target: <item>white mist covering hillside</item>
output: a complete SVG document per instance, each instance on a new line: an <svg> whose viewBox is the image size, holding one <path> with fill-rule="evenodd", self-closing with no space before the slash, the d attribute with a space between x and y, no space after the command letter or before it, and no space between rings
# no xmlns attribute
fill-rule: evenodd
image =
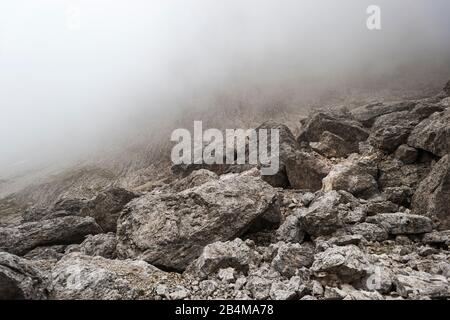
<svg viewBox="0 0 450 320"><path fill-rule="evenodd" d="M8 176L17 171L47 164L75 159L87 152L104 151L105 147L119 143L129 144L137 135L165 116L195 108L229 107L223 100L235 104L244 101L243 108L275 103L293 106L325 94L329 91L376 83L380 89L380 79L403 88L415 89L421 85L441 84L449 67L449 22L444 13L449 11L448 1L377 1L382 10L382 31L370 32L366 27L368 1L258 1L142 1L68 0L4 1L0 6L0 174Z"/></svg>

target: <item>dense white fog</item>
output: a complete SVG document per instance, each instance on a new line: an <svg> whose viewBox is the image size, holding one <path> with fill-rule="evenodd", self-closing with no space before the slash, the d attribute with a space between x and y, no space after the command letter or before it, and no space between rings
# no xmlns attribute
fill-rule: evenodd
<svg viewBox="0 0 450 320"><path fill-rule="evenodd" d="M401 73L427 77L440 71L450 71L450 2L446 0L233 0L214 1L208 0L77 0L0 0L0 174L4 174L18 166L79 156L84 152L94 150L139 124L132 121L144 117L158 117L166 113L173 114L188 98L211 95L218 91L244 90L248 87L279 88L291 83L328 83ZM370 31L366 28L367 7L373 3L381 7L382 30Z"/></svg>

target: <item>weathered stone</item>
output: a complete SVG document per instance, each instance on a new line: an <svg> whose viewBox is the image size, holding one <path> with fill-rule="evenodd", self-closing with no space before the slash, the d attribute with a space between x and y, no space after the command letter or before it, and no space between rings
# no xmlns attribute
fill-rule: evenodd
<svg viewBox="0 0 450 320"><path fill-rule="evenodd" d="M169 298L172 300L182 300L188 297L190 293L189 292L185 287L181 286L177 286L169 295Z"/></svg>
<svg viewBox="0 0 450 320"><path fill-rule="evenodd" d="M362 157L363 158L355 157L351 157L340 164L334 166L328 175L323 180L323 186L322 190L326 192L333 190L343 190L349 192L357 197L370 198L378 193L378 187L375 178L378 172L377 167L370 158Z"/></svg>
<svg viewBox="0 0 450 320"><path fill-rule="evenodd" d="M402 144L404 145L399 146L395 153L394 157L401 161L405 164L410 164L414 163L417 159L418 157L418 153L417 149L408 146L408 145Z"/></svg>
<svg viewBox="0 0 450 320"><path fill-rule="evenodd" d="M365 276L369 267L369 264L365 255L357 246L350 245L343 247L337 246L328 249L315 255L314 263L311 268L317 278L320 278L332 280L338 280L350 283L359 279Z"/></svg>
<svg viewBox="0 0 450 320"><path fill-rule="evenodd" d="M372 145L387 152L394 152L398 147L406 142L411 132L420 121L419 117L416 114L406 111L396 112L378 117L373 126L372 131L368 140Z"/></svg>
<svg viewBox="0 0 450 320"><path fill-rule="evenodd" d="M372 126L378 117L395 112L399 112L412 110L415 106L417 102L409 101L404 102L384 103L379 102L366 105L355 109L351 111L352 115L360 122L365 126L370 127Z"/></svg>
<svg viewBox="0 0 450 320"><path fill-rule="evenodd" d="M291 279L283 281L277 281L272 283L270 290L270 295L271 299L276 300L291 300L296 299L304 295L305 287L301 278L299 277L292 277Z"/></svg>
<svg viewBox="0 0 450 320"><path fill-rule="evenodd" d="M138 195L122 188L111 187L100 193L89 202L89 215L93 217L103 230L105 232L116 232L117 226L117 220L124 206Z"/></svg>
<svg viewBox="0 0 450 320"><path fill-rule="evenodd" d="M345 295L346 296L342 299L345 300L384 300L383 296L380 293L372 291L372 292L369 291L357 290L353 287L347 284L343 284L345 285L342 285L342 291Z"/></svg>
<svg viewBox="0 0 450 320"><path fill-rule="evenodd" d="M277 173L273 175L263 175L262 179L274 187L281 187L286 188L290 186L290 184L286 170L286 163L288 159L294 156L296 151L299 147L297 142L294 136L288 127L282 124L272 121L267 121L260 125L256 130L259 136L261 130L267 130L268 155L270 155L272 150L271 145L271 139L270 130L273 129L279 130L279 169Z"/></svg>
<svg viewBox="0 0 450 320"><path fill-rule="evenodd" d="M206 245L219 241L226 241L238 237L251 227L252 223L267 211L273 209L273 205L276 199L276 192L272 187L258 178L250 176L234 175L174 194L150 194L134 200L126 207L121 216L118 228L118 252L120 257L139 257L153 265L182 270L192 261L199 256Z"/></svg>
<svg viewBox="0 0 450 320"><path fill-rule="evenodd" d="M397 289L397 291L403 298L423 298L427 297L444 299L450 297L450 286L448 281L445 276L433 275L423 272L414 271L408 274L399 274L394 277L394 284Z"/></svg>
<svg viewBox="0 0 450 320"><path fill-rule="evenodd" d="M449 246L450 244L450 230L445 230L447 231L434 231L430 233L425 234L422 240L424 243L432 245L445 245Z"/></svg>
<svg viewBox="0 0 450 320"><path fill-rule="evenodd" d="M293 214L288 216L282 225L278 228L276 232L276 236L278 241L297 243L301 243L303 241L305 234L301 226L300 222L300 218L299 214Z"/></svg>
<svg viewBox="0 0 450 320"><path fill-rule="evenodd" d="M50 297L53 299L97 299L104 300L127 299L152 299L157 295L155 291L157 285L162 282L166 283L167 285L179 282L180 275L165 273L143 261L119 260L109 260L98 256L94 257L90 256L86 256L79 253L72 253L63 257L55 266L52 271L52 284L50 288Z"/></svg>
<svg viewBox="0 0 450 320"><path fill-rule="evenodd" d="M238 238L234 240L226 242L216 242L206 246L199 258L190 264L185 273L190 274L203 279L218 272L220 269L229 268L229 267L234 268L237 272L241 272L247 274L251 265L257 264L261 258L258 253L241 240Z"/></svg>
<svg viewBox="0 0 450 320"><path fill-rule="evenodd" d="M25 223L18 226L6 227L0 228L0 249L15 254L22 255L35 248L41 246L78 243L82 242L87 235L100 233L101 229L91 217L85 217L69 216L67 217L59 218L34 222Z"/></svg>
<svg viewBox="0 0 450 320"><path fill-rule="evenodd" d="M356 234L357 235L347 235L339 236L331 238L327 241L329 245L334 246L334 245L338 246L357 245L364 243L364 237Z"/></svg>
<svg viewBox="0 0 450 320"><path fill-rule="evenodd" d="M379 163L379 172L378 185L383 192L387 188L397 187L402 188L408 187L412 189L416 189L419 183L428 175L430 171L430 167L427 163L423 163L410 165L405 165L400 161L396 159L389 159Z"/></svg>
<svg viewBox="0 0 450 320"><path fill-rule="evenodd" d="M297 243L296 244L288 243L279 243L277 253L272 262L272 267L282 275L288 278L294 276L297 270L302 267L309 267L312 265L314 257L314 249L311 245L307 244L303 244L301 245Z"/></svg>
<svg viewBox="0 0 450 320"><path fill-rule="evenodd" d="M64 217L69 216L85 216L89 214L89 202L87 199L67 198L61 198L48 208L33 207L29 208L23 213L22 218L22 222L34 222L38 221Z"/></svg>
<svg viewBox="0 0 450 320"><path fill-rule="evenodd" d="M24 259L6 252L0 252L0 300L23 299L31 299L35 300L46 299L47 297L46 287L48 285L43 274L28 261Z"/></svg>
<svg viewBox="0 0 450 320"><path fill-rule="evenodd" d="M405 186L402 186L398 187L387 187L383 189L383 195L386 199L387 200L392 202L398 205L400 205L408 207L410 206L412 197L414 193L414 190L410 187ZM391 212L397 211L399 210L391 210ZM390 213L388 212L382 212L385 213Z"/></svg>
<svg viewBox="0 0 450 320"><path fill-rule="evenodd" d="M387 231L383 228L375 224L367 223L363 223L357 224L350 227L350 231L354 234L363 236L366 240L371 241L383 241L388 239L388 235Z"/></svg>
<svg viewBox="0 0 450 320"><path fill-rule="evenodd" d="M79 253L90 256L101 256L108 259L115 259L117 254L116 253L116 249L117 241L115 233L109 233L107 234L90 235L79 245Z"/></svg>
<svg viewBox="0 0 450 320"><path fill-rule="evenodd" d="M372 216L381 213L385 213L398 212L400 207L396 204L390 201L386 201L375 199L377 200L370 201L364 204L363 205L363 209L367 216Z"/></svg>
<svg viewBox="0 0 450 320"><path fill-rule="evenodd" d="M376 224L382 227L390 234L396 235L407 234L416 234L427 233L432 230L432 222L429 218L422 216L403 213L386 213L366 218L366 222Z"/></svg>
<svg viewBox="0 0 450 320"><path fill-rule="evenodd" d="M349 143L344 139L339 136L327 131L322 133L319 142L314 142L310 143L313 150L324 156L328 158L340 158L345 157L352 153L358 152L360 148L353 143Z"/></svg>
<svg viewBox="0 0 450 320"><path fill-rule="evenodd" d="M450 207L449 203L450 195L450 156L448 155L440 160L433 168L429 175L420 184L413 198L412 209L413 213L430 217L438 224L440 230L445 230L450 228Z"/></svg>
<svg viewBox="0 0 450 320"><path fill-rule="evenodd" d="M297 151L294 156L291 157L286 160L286 170L290 185L293 189L304 189L314 191L320 190L322 187L322 179L327 176L331 168L326 158L314 152L308 152L303 150L301 151Z"/></svg>
<svg viewBox="0 0 450 320"><path fill-rule="evenodd" d="M30 251L26 254L25 253L24 258L31 260L58 260L62 258L65 252L65 250L67 246L65 245L53 245L55 246L38 247Z"/></svg>
<svg viewBox="0 0 450 320"><path fill-rule="evenodd" d="M305 120L302 130L297 140L299 142L305 141L312 142L316 142L320 141L323 132L327 131L340 137L357 148L359 142L364 141L368 138L369 135L359 122L354 119L350 113L343 111L318 111L320 112L315 112Z"/></svg>
<svg viewBox="0 0 450 320"><path fill-rule="evenodd" d="M228 267L226 268L220 269L217 274L218 278L224 282L231 283L235 281L236 275L236 271L234 268Z"/></svg>
<svg viewBox="0 0 450 320"><path fill-rule="evenodd" d="M172 186L173 189L178 192L195 187L199 186L208 182L213 181L219 179L218 175L211 171L204 169L201 169L194 171L186 177L182 179L176 181Z"/></svg>
<svg viewBox="0 0 450 320"><path fill-rule="evenodd" d="M434 154L440 157L444 156L450 152L450 109L448 109L444 112L436 113L416 126L408 139L408 145L409 145L417 149L425 150Z"/></svg>
<svg viewBox="0 0 450 320"><path fill-rule="evenodd" d="M271 289L272 283L270 280L259 276L249 276L247 282L245 286L246 289L250 291L254 299L259 300L265 300L269 298Z"/></svg>
<svg viewBox="0 0 450 320"><path fill-rule="evenodd" d="M342 192L332 191L320 195L308 208L300 209L298 212L301 228L308 234L312 236L330 235L344 225L344 223L351 222L355 223L352 213L358 213L357 211L352 209L352 202L354 199L350 194ZM364 216L364 212L361 210L355 220L361 220Z"/></svg>

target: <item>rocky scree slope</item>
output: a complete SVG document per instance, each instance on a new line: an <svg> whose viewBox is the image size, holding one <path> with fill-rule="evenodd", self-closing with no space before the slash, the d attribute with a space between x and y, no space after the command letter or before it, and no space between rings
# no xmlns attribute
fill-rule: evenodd
<svg viewBox="0 0 450 320"><path fill-rule="evenodd" d="M118 187L107 188L92 198L63 198L46 208L30 207L24 212L20 223L4 223L0 225L0 299L298 299L310 300L343 299L448 299L450 295L450 265L448 248L450 243L450 81L440 95L420 100L365 105L351 111L336 108L316 111L302 121L302 131L296 138L286 125L269 121L258 128L280 128L280 172L274 176L261 176L258 166L180 166L172 168L180 177L141 193L132 192Z"/></svg>

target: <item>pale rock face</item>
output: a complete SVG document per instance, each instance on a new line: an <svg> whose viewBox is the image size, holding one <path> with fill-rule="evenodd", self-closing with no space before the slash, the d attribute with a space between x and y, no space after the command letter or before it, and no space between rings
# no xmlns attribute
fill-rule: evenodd
<svg viewBox="0 0 450 320"><path fill-rule="evenodd" d="M329 174L323 180L323 186L322 190L326 192L333 190L343 190L349 192L357 197L366 198L372 197L378 193L378 186L375 178L378 172L376 165L370 157L363 157L361 158L357 156L352 157L333 167Z"/></svg>
<svg viewBox="0 0 450 320"><path fill-rule="evenodd" d="M78 247L79 252L85 255L92 256L100 256L109 259L115 259L117 255L116 250L117 241L115 233L109 233L107 234L89 235Z"/></svg>
<svg viewBox="0 0 450 320"><path fill-rule="evenodd" d="M407 102L391 103L384 103L380 102L366 105L357 108L351 111L352 115L359 121L366 126L370 127L374 124L375 120L381 116L392 113L406 111L411 110L416 106L416 102L405 101Z"/></svg>
<svg viewBox="0 0 450 320"><path fill-rule="evenodd" d="M450 156L448 155L440 160L433 168L428 177L421 182L414 196L412 205L413 213L430 217L438 225L440 230L445 230L450 228L450 207L449 203L450 195Z"/></svg>
<svg viewBox="0 0 450 320"><path fill-rule="evenodd" d="M309 267L312 265L314 258L314 248L309 244L303 244L303 245L296 243L297 244L287 243L279 243L277 253L272 262L272 267L282 275L288 278L294 276L299 268L305 267Z"/></svg>
<svg viewBox="0 0 450 320"><path fill-rule="evenodd" d="M339 136L327 131L322 133L319 142L314 142L310 143L312 149L322 155L328 158L343 158L351 154L359 151L359 147L355 144L349 143L344 139Z"/></svg>
<svg viewBox="0 0 450 320"><path fill-rule="evenodd" d="M191 262L199 256L206 245L219 241L225 241L238 237L251 227L252 223L273 207L276 197L275 189L257 177L237 175L214 181L175 194L147 195L132 201L124 210L119 220L118 231L118 252L120 257L135 258L139 257L150 263L167 268L182 270Z"/></svg>
<svg viewBox="0 0 450 320"><path fill-rule="evenodd" d="M98 299L102 300L119 299L150 299L156 297L156 286L164 280L167 284L173 281L177 281L178 275L165 273L150 265L143 261L119 260L111 260L100 257L85 256L79 253L72 253L67 255L56 264L51 272L52 282L50 293L50 297L54 299Z"/></svg>
<svg viewBox="0 0 450 320"><path fill-rule="evenodd" d="M305 237L305 233L301 225L300 218L300 214L290 214L280 226L276 232L276 237L278 241L297 243L301 243Z"/></svg>
<svg viewBox="0 0 450 320"><path fill-rule="evenodd" d="M413 131L420 122L436 112L443 111L443 107L435 104L422 103L418 103L412 110L395 112L380 116L375 121L368 141L374 146L389 153L394 152L399 146L408 142L409 146L418 147L410 143L409 139L408 139Z"/></svg>
<svg viewBox="0 0 450 320"><path fill-rule="evenodd" d="M407 144L415 148L425 150L434 154L439 157L443 157L450 152L450 109L448 109L444 112L436 113L416 126L409 137Z"/></svg>
<svg viewBox="0 0 450 320"><path fill-rule="evenodd" d="M293 189L301 189L313 191L321 190L322 186L322 179L327 176L330 171L331 167L327 159L316 152L307 152L303 150L295 152L291 157L286 160L286 169L287 175L290 185Z"/></svg>
<svg viewBox="0 0 450 320"><path fill-rule="evenodd" d="M400 112L396 112L381 116L375 121L372 131L368 140L373 146L390 153L395 151L398 147L406 142L411 132L420 121L420 119L414 114L407 111Z"/></svg>
<svg viewBox="0 0 450 320"><path fill-rule="evenodd" d="M45 220L34 222L25 223L18 226L6 227L0 227L0 249L15 254L22 255L35 248L41 246L55 245L62 244L81 243L86 235L101 233L101 229L92 217L86 217L69 216L67 217L57 218L49 220Z"/></svg>
<svg viewBox="0 0 450 320"><path fill-rule="evenodd" d="M350 246L340 247L336 246L328 249L315 255L315 259L311 269L317 278L327 279L331 280L338 279L348 283L358 280L365 276L369 267L369 263L365 255L357 246L349 245Z"/></svg>
<svg viewBox="0 0 450 320"><path fill-rule="evenodd" d="M432 222L429 218L422 216L415 215L402 213L386 213L384 214L380 214L366 219L366 222L375 224L385 229L388 233L393 235L412 234L418 234L427 233L432 230Z"/></svg>
<svg viewBox="0 0 450 320"><path fill-rule="evenodd" d="M48 285L46 282L45 275L29 261L6 252L0 252L0 299L46 299L47 297L46 289Z"/></svg>
<svg viewBox="0 0 450 320"><path fill-rule="evenodd" d="M255 128L259 135L261 129L267 130L268 138L267 140L269 155L271 151L271 141L270 130L275 129L279 130L279 170L276 174L272 175L267 175L262 177L264 181L265 181L274 187L281 187L286 188L290 186L290 182L287 175L286 166L288 159L294 156L296 151L299 147L299 146L295 138L290 129L286 126L282 124L272 121L268 121Z"/></svg>
<svg viewBox="0 0 450 320"><path fill-rule="evenodd" d="M206 278L215 274L221 269L229 268L233 268L235 271L247 274L252 265L257 265L261 259L261 255L239 238L234 240L226 242L216 242L205 247L202 253L188 268L185 272L188 274L194 274L201 278Z"/></svg>
<svg viewBox="0 0 450 320"><path fill-rule="evenodd" d="M105 233L110 232L116 232L117 226L117 220L124 206L138 195L122 188L110 187L100 193L93 199L89 203L89 215L93 217Z"/></svg>
<svg viewBox="0 0 450 320"><path fill-rule="evenodd" d="M305 208L298 210L300 225L301 230L313 237L329 235L344 227L345 224L361 222L365 217L365 212L359 205L358 200L350 194L344 191L332 191L324 193L319 193L317 197L308 208Z"/></svg>
<svg viewBox="0 0 450 320"><path fill-rule="evenodd" d="M445 299L450 297L450 285L446 277L437 275L431 275L424 272L412 272L412 273L403 275L401 274L395 276L394 281L398 293L405 298L424 297Z"/></svg>
<svg viewBox="0 0 450 320"><path fill-rule="evenodd" d="M327 131L335 135L340 137L357 148L359 142L364 141L368 138L369 135L359 122L354 119L349 112L337 110L339 111L321 111L313 113L310 117L305 120L300 134L296 141L300 142L305 141L312 142L316 142L320 141L323 132Z"/></svg>
<svg viewBox="0 0 450 320"><path fill-rule="evenodd" d="M388 239L388 232L383 228L375 224L369 223L364 222L364 223L357 224L351 227L351 232L354 234L363 236L366 240L371 241L383 241Z"/></svg>

